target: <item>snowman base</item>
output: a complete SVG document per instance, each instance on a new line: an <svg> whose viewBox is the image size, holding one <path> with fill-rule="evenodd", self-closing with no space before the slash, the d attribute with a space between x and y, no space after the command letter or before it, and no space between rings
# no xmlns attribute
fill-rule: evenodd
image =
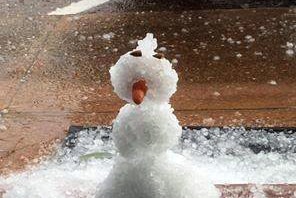
<svg viewBox="0 0 296 198"><path fill-rule="evenodd" d="M128 159L121 157L118 158L111 173L98 190L95 198L206 198L219 197L219 192L214 185L207 181L206 177L200 172L187 160L182 156L171 151L168 151L156 157L151 156L149 157L137 157L133 159Z"/></svg>

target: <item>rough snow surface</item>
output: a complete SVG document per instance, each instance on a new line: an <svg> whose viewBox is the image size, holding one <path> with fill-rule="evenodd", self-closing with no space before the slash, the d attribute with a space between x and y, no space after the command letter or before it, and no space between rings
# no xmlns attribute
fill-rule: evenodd
<svg viewBox="0 0 296 198"><path fill-rule="evenodd" d="M213 181L218 184L233 183L296 183L296 134L272 133L268 133L264 131L247 131L243 128L237 129L221 129L214 128L212 129L190 130L190 129L183 130L183 137L173 151L180 154L190 160L194 165L208 174ZM70 198L74 197L93 198L96 191L96 187L106 178L111 169L117 154L113 141L109 137L110 129L99 128L95 130L84 130L78 133L76 138L68 140L66 145L73 148L59 146L57 154L50 158L43 161L40 165L30 168L26 171L10 175L8 177L0 176L0 189L4 188L6 191L3 198ZM84 158L82 157L93 153L109 153L109 155L98 155L102 157L96 159L94 157Z"/></svg>
<svg viewBox="0 0 296 198"><path fill-rule="evenodd" d="M62 8L58 8L54 11L49 13L48 15L67 15L80 13L84 11L88 10L94 7L104 3L110 0L82 0L80 1L71 3L70 5Z"/></svg>
<svg viewBox="0 0 296 198"><path fill-rule="evenodd" d="M222 130L216 128L211 129L188 130L183 134L182 153L193 161L196 166L208 173L212 180L216 183L230 183L234 184L241 183L255 183L259 184L286 183L296 183L296 134L274 133L268 133L265 131L257 131L255 130L247 131L242 128L236 129L226 128Z"/></svg>
<svg viewBox="0 0 296 198"><path fill-rule="evenodd" d="M115 121L114 120L113 135L114 141L121 155L125 157L137 157L145 155L156 156L177 144L181 135L182 129L175 115L174 114L170 104L154 104L151 102L147 102L141 105L137 105L127 104L121 109Z"/></svg>

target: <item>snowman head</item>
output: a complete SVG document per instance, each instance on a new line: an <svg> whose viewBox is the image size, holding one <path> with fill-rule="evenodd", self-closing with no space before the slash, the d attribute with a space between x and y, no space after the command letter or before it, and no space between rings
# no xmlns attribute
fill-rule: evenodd
<svg viewBox="0 0 296 198"><path fill-rule="evenodd" d="M153 38L153 34L148 33L144 39L138 41L138 46L136 49L121 56L117 63L110 69L111 80L115 93L122 99L130 103L139 104L143 102L150 102L159 103L168 102L173 93L175 93L178 79L176 71L172 68L172 64L160 54L158 54L154 51L157 47L157 40Z"/></svg>

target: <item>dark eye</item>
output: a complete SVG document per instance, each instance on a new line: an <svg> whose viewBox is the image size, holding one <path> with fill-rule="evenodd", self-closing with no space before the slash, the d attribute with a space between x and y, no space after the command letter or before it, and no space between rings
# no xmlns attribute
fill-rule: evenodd
<svg viewBox="0 0 296 198"><path fill-rule="evenodd" d="M159 59L161 59L165 57L163 53L158 53L152 56Z"/></svg>
<svg viewBox="0 0 296 198"><path fill-rule="evenodd" d="M130 55L137 57L141 57L142 56L142 52L139 50L138 50L131 52Z"/></svg>

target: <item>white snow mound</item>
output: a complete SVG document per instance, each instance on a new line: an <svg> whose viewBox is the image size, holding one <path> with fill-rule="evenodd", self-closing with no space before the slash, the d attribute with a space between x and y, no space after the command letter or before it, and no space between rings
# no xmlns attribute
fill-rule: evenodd
<svg viewBox="0 0 296 198"><path fill-rule="evenodd" d="M218 192L214 185L209 182L203 174L181 155L168 151L161 155L139 158L133 158L132 160L128 158L118 158L110 174L105 182L101 184L98 193L96 194L96 198L171 198L215 198L219 197Z"/></svg>

